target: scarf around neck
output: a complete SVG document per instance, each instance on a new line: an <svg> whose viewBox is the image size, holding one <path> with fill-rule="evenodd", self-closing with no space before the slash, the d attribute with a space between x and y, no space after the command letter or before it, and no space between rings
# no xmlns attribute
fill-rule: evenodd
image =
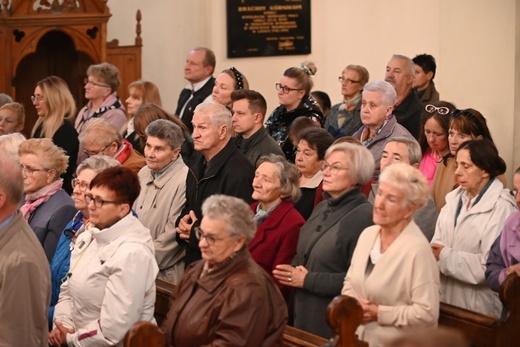
<svg viewBox="0 0 520 347"><path fill-rule="evenodd" d="M60 190L63 184L63 179L59 179L45 186L39 190L33 193L26 195L24 205L20 209L21 213L27 222L32 213L42 204L48 201L50 197Z"/></svg>

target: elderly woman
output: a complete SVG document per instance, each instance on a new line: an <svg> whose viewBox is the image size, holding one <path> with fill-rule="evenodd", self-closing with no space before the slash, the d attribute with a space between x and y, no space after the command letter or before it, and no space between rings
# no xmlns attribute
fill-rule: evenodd
<svg viewBox="0 0 520 347"><path fill-rule="evenodd" d="M35 233L42 245L49 261L52 259L61 233L66 225L72 218L76 212L73 201L62 188L64 182L59 176L66 171L68 157L62 149L58 147L49 139L31 139L21 143L18 152L20 159L20 164L24 180L24 196L21 208L21 212Z"/></svg>
<svg viewBox="0 0 520 347"><path fill-rule="evenodd" d="M15 102L11 102L0 106L0 135L10 134L11 133L20 132L24 129L25 117L25 110L23 105L19 103Z"/></svg>
<svg viewBox="0 0 520 347"><path fill-rule="evenodd" d="M199 228L195 230L203 258L188 269L173 293L170 309L163 325L168 345L185 347L209 345L216 346L280 346L287 318L286 306L282 296L269 276L252 258L246 246L256 233L256 225L250 208L242 199L221 195L214 195L206 199L202 207L203 217Z"/></svg>
<svg viewBox="0 0 520 347"><path fill-rule="evenodd" d="M144 149L142 146L139 135L134 130L134 117L140 107L146 103L154 104L160 107L162 106L161 99L158 87L153 83L149 81L138 80L131 83L128 85L129 96L125 101L127 108L127 114L129 119L125 126L121 130L122 135L130 142L135 150L144 155Z"/></svg>
<svg viewBox="0 0 520 347"><path fill-rule="evenodd" d="M104 118L113 126L118 130L122 129L127 120L123 105L117 94L117 90L121 83L121 79L119 69L115 66L109 63L103 62L103 63L92 65L87 69L87 76L84 81L85 85L85 98L89 100L86 106L81 109L77 116L75 123L75 127L78 133L82 134L84 125L90 118Z"/></svg>
<svg viewBox="0 0 520 347"><path fill-rule="evenodd" d="M485 267L490 249L503 227L506 219L516 210L516 204L509 192L496 177L505 172L507 166L490 140L471 140L461 144L456 153L456 167L455 174L459 187L446 196L446 204L440 212L431 246L441 273L442 295L441 299L445 302L489 315L500 316L501 304L497 294L492 292L485 282Z"/></svg>
<svg viewBox="0 0 520 347"><path fill-rule="evenodd" d="M320 107L310 94L314 84L311 76L315 75L317 68L313 62L305 61L298 67L293 67L286 69L280 81L275 85L278 92L279 105L271 114L265 124L269 134L279 143L287 159L292 162L294 161L295 152L295 148L288 138L289 133L289 129L294 120L299 117L307 117L320 124L323 124L323 114Z"/></svg>
<svg viewBox="0 0 520 347"><path fill-rule="evenodd" d="M249 89L249 84L247 78L234 67L224 70L216 77L215 83L211 97L214 101L224 105L230 109L232 104L231 93L236 90Z"/></svg>
<svg viewBox="0 0 520 347"><path fill-rule="evenodd" d="M185 203L186 181L188 170L180 155L182 144L184 140L181 128L169 120L158 119L147 125L146 132L147 137L144 149L146 164L139 172L139 179L141 186L141 192L133 206L141 222L150 230L154 244L155 256L160 270L158 278L177 284L184 271L184 264L185 246L177 244L175 223Z"/></svg>
<svg viewBox="0 0 520 347"><path fill-rule="evenodd" d="M380 173L380 162L383 149L390 138L399 136L413 138L413 137L402 125L398 124L394 115L392 114L396 100L396 93L394 88L389 82L379 80L367 83L364 88L362 95L361 118L363 126L356 131L353 136L361 141L364 146L369 149L373 156L375 161L375 169L373 175L373 179L377 181Z"/></svg>
<svg viewBox="0 0 520 347"><path fill-rule="evenodd" d="M412 218L415 212L426 204L429 192L426 179L416 168L404 163L396 163L387 167L380 178L377 194L374 203L373 218L375 225L366 229L359 238L341 293L358 299L363 309L364 324L358 328L357 335L371 346L383 346L383 341L396 336L407 329L418 328L436 327L439 311L439 272L434 258L430 252L428 242Z"/></svg>
<svg viewBox="0 0 520 347"><path fill-rule="evenodd" d="M348 65L342 72L338 79L341 85L341 93L343 97L343 101L335 105L331 108L330 112L325 121L324 128L333 136L337 139L343 136L352 136L362 125L360 114L361 108L361 93L366 83L368 83L370 76L368 71L365 67L358 65Z"/></svg>
<svg viewBox="0 0 520 347"><path fill-rule="evenodd" d="M372 225L372 207L365 196L360 190L361 185L369 181L374 170L374 161L370 152L362 146L349 143L342 143L331 146L327 151L322 165L323 177L323 190L327 199L319 204L314 210L311 216L301 229L297 247L297 253L291 264L278 265L272 273L282 285L295 287L294 302L294 326L301 329L323 337L332 337L332 332L325 321L326 309L330 301L341 292L342 284L350 264L352 254L360 234L367 226Z"/></svg>
<svg viewBox="0 0 520 347"><path fill-rule="evenodd" d="M71 346L104 346L121 345L124 336L133 324L139 321L147 321L154 322L155 281L158 270L154 255L153 244L150 233L131 212L131 207L139 194L140 188L138 177L125 167L111 167L101 172L91 180L90 193L84 194L92 226L73 250L71 256L71 267L66 280L62 285L58 303L55 308L55 327L49 335L49 344L55 346L65 344Z"/></svg>
<svg viewBox="0 0 520 347"><path fill-rule="evenodd" d="M300 174L299 185L302 192L302 196L294 205L306 221L309 218L313 210L323 199L322 195L323 191L322 187L323 173L321 170L321 164L324 159L326 150L333 144L335 138L322 128L309 128L304 130L299 134L297 142L295 164Z"/></svg>
<svg viewBox="0 0 520 347"><path fill-rule="evenodd" d="M253 258L270 275L277 265L290 263L294 257L301 226L306 222L294 207L294 201L298 200L301 194L298 185L299 174L295 166L287 161L283 156L271 154L260 158L255 174L252 198L257 201L251 205L257 225L257 232L248 247ZM287 301L288 301L291 290L275 280Z"/></svg>
<svg viewBox="0 0 520 347"><path fill-rule="evenodd" d="M36 85L34 94L31 98L37 112L38 116L31 133L31 138L47 138L51 139L55 145L64 149L68 157L68 164L67 169L63 176L63 188L70 194L72 191L71 183L76 166L76 161L79 148L78 134L70 121L74 116L76 108L74 99L65 81L56 76L49 76L40 81Z"/></svg>
<svg viewBox="0 0 520 347"><path fill-rule="evenodd" d="M90 184L93 178L100 172L107 168L120 165L118 161L112 158L105 156L94 156L87 159L79 165L76 171L76 178L72 181L73 191L72 196L77 213L73 217L66 226L59 239L54 255L50 264L51 270L51 275L52 291L48 317L50 330L52 327L55 305L57 304L61 285L67 278L70 266L70 255L78 236L91 225L88 223L89 217L88 207L85 201L84 195L90 192Z"/></svg>
<svg viewBox="0 0 520 347"><path fill-rule="evenodd" d="M0 152L8 154L18 158L18 153L20 144L26 140L25 136L17 131L13 133L6 134L4 135L0 135Z"/></svg>
<svg viewBox="0 0 520 347"><path fill-rule="evenodd" d="M426 177L430 186L431 186L438 164L446 159L450 154L448 139L449 126L450 120L450 112L456 107L452 104L444 101L439 101L426 105L421 118L421 131L419 135L419 142L422 152L422 158L419 169Z"/></svg>
<svg viewBox="0 0 520 347"><path fill-rule="evenodd" d="M188 165L194 157L194 148L193 139L188 129L178 117L171 115L158 105L148 103L142 105L137 111L134 116L134 132L139 138L141 148L144 148L146 144L146 140L147 136L145 131L148 125L154 121L160 119L169 121L179 126L182 130L184 140L181 147L181 153L183 161Z"/></svg>

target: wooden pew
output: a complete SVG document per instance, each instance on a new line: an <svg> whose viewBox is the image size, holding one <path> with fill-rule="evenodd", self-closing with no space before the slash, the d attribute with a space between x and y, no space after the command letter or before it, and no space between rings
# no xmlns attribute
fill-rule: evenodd
<svg viewBox="0 0 520 347"><path fill-rule="evenodd" d="M470 344L475 347L493 347L520 346L520 278L515 274L511 274L504 282L500 292L500 298L504 306L504 317L500 319L490 316L468 310L445 303L441 303L440 310L439 325L453 328L462 332Z"/></svg>
<svg viewBox="0 0 520 347"><path fill-rule="evenodd" d="M361 306L355 299L348 297L337 297L329 304L328 311L328 322L335 334L335 337L329 340L295 328L287 325L284 331L283 344L284 347L319 347L327 345L333 347L363 347L368 346L364 343L359 342L353 333L361 322L363 317ZM124 347L155 347L164 346L164 336L159 328L151 323L145 322L137 322L125 337ZM159 279L156 282L156 292L155 317L159 327L168 313L170 296L174 288L174 285ZM345 317L348 319L340 319L340 317Z"/></svg>

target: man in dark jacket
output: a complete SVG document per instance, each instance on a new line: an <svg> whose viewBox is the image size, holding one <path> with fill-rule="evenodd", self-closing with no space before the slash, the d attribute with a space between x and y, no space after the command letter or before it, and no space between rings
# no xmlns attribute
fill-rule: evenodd
<svg viewBox="0 0 520 347"><path fill-rule="evenodd" d="M201 255L194 229L199 226L202 217L201 208L202 204L206 198L214 194L223 194L238 197L252 204L252 182L254 175L254 167L238 150L231 140L231 128L232 124L230 111L223 105L212 102L208 102L196 106L193 117L193 131L194 149L200 153L193 161L187 176L186 187L186 203L177 222L177 241L187 243L185 262L186 266L197 260L201 259Z"/></svg>
<svg viewBox="0 0 520 347"><path fill-rule="evenodd" d="M415 139L419 139L420 127L420 118L423 107L417 96L412 89L412 85L414 80L415 70L415 65L411 59L402 55L393 55L386 67L385 81L391 84L396 91L397 99L394 107L393 114L396 118L397 122L407 129Z"/></svg>
<svg viewBox="0 0 520 347"><path fill-rule="evenodd" d="M184 78L190 83L181 91L175 113L183 122L191 132L193 131L192 122L193 113L196 106L205 101L206 98L211 95L216 78L212 77L216 64L216 60L214 52L208 48L204 47L196 47L187 55L184 71Z"/></svg>
<svg viewBox="0 0 520 347"><path fill-rule="evenodd" d="M240 151L255 167L258 160L262 155L273 154L284 155L283 151L276 141L269 135L263 125L265 117L267 106L265 98L259 93L253 90L248 90L242 89L233 91L231 98L233 102L232 110L233 114L232 120L233 124L233 129L237 135L234 139L234 142Z"/></svg>

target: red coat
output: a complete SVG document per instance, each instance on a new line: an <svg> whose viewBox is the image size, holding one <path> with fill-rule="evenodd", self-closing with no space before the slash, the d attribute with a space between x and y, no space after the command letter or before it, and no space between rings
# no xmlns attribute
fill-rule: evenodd
<svg viewBox="0 0 520 347"><path fill-rule="evenodd" d="M257 228L257 231L254 237L248 245L249 250L253 258L263 269L269 273L280 289L286 300L290 293L290 289L283 286L273 277L272 272L276 265L283 264L290 264L295 256L300 229L305 222L303 218L295 208L291 201L282 201ZM251 209L256 213L256 209L259 203L256 202L251 205Z"/></svg>

